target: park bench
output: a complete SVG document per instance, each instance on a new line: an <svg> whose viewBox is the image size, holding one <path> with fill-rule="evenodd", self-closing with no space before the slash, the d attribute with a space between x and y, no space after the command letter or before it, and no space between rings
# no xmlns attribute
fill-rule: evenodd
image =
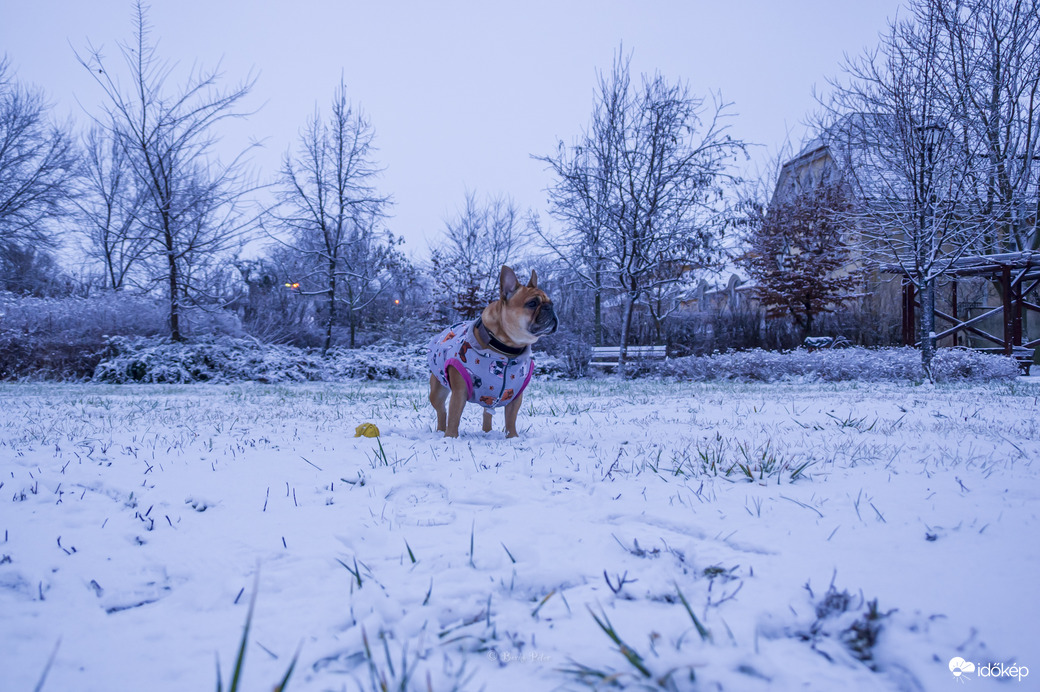
<svg viewBox="0 0 1040 692"><path fill-rule="evenodd" d="M592 347L592 355L589 367L600 367L607 368L616 367L620 358L621 346L606 346L604 347ZM650 346L627 346L627 361L642 360L658 360L667 358L667 347L663 345L654 345Z"/></svg>
<svg viewBox="0 0 1040 692"><path fill-rule="evenodd" d="M805 337L803 344L808 351L811 352L822 349L846 348L851 346L851 342L843 336L818 336L814 337Z"/></svg>

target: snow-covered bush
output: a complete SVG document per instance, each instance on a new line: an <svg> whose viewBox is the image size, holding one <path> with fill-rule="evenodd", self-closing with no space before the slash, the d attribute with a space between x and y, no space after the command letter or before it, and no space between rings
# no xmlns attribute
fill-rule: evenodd
<svg viewBox="0 0 1040 692"><path fill-rule="evenodd" d="M1015 360L1006 356L984 353L964 348L943 348L937 350L932 362L932 370L937 380L949 381L954 380L972 380L1013 379L1020 374L1019 366Z"/></svg>
<svg viewBox="0 0 1040 692"><path fill-rule="evenodd" d="M186 383L211 381L220 382L248 380L263 382L283 382L321 380L322 370L320 359L295 348L262 344L252 341L227 337L208 338L192 342L172 342L165 338L125 337L114 337L109 339L101 360L94 372L93 379L98 382L117 383L141 382L146 383Z"/></svg>
<svg viewBox="0 0 1040 692"><path fill-rule="evenodd" d="M818 381L922 381L924 377L919 351L910 347L873 349L855 347L843 349L808 351L802 349L786 352L754 350L672 359L656 365L655 372L682 380L708 381L713 380L761 381L769 382L790 379L804 379ZM1018 373L1017 364L1010 358L960 349L939 349L933 361L933 375L937 381L964 379L981 380L1014 378Z"/></svg>
<svg viewBox="0 0 1040 692"><path fill-rule="evenodd" d="M354 350L332 349L325 358L317 351L282 345L264 344L254 340L225 337L207 338L191 342L177 343L168 340L131 337L114 337L108 341L104 354L94 373L94 381L113 383L176 383L253 381L265 383L312 381L336 381L356 379L382 380L411 379L425 375L425 348L405 347L384 344Z"/></svg>
<svg viewBox="0 0 1040 692"><path fill-rule="evenodd" d="M576 377L574 373L574 362L568 356L552 355L543 351L535 351L533 357L535 368L534 378L555 380L560 379L572 379ZM587 369L587 359L584 367Z"/></svg>
<svg viewBox="0 0 1040 692"><path fill-rule="evenodd" d="M578 378L587 375L592 351L588 340L579 334L574 334L564 331L560 331L539 341L534 356L536 367L536 376L548 375L553 378Z"/></svg>
<svg viewBox="0 0 1040 692"><path fill-rule="evenodd" d="M407 345L397 344L391 341L384 341L368 346L355 349L331 349L325 362L325 379L336 380L364 379L371 380L394 380L422 378L428 375L426 360L427 349L425 340L421 345Z"/></svg>

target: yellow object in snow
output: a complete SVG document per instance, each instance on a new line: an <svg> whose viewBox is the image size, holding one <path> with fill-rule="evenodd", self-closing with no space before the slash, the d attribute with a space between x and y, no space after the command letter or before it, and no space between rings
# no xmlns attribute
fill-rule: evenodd
<svg viewBox="0 0 1040 692"><path fill-rule="evenodd" d="M359 437L363 436L368 437L379 437L380 433L378 427L372 423L364 423L356 427L355 437Z"/></svg>

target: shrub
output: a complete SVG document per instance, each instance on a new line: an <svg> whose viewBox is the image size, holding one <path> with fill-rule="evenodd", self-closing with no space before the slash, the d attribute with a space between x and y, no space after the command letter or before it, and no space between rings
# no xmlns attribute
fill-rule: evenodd
<svg viewBox="0 0 1040 692"><path fill-rule="evenodd" d="M150 336L162 334L167 330L166 313L162 303L145 297L121 293L107 292L88 297L40 298L18 296L8 293L0 293L0 380L34 377L54 379L87 379L96 368L106 347L106 337L127 335ZM238 333L237 320L225 313L211 313L195 310L190 313L190 324L194 332Z"/></svg>
<svg viewBox="0 0 1040 692"><path fill-rule="evenodd" d="M414 379L428 375L426 360L427 354L426 339L420 344L404 345L390 340L386 340L361 348L353 349L339 348L331 349L325 362L325 379L338 380L364 379L371 380L391 380Z"/></svg>
<svg viewBox="0 0 1040 692"><path fill-rule="evenodd" d="M725 380L773 382L788 379L805 379L821 381L920 381L924 379L919 351L910 347L873 349L856 347L845 349L809 351L799 349L787 353L755 350L673 359L656 365L655 370L659 374L683 380ZM933 375L937 381L1011 379L1018 375L1017 365L1011 358L959 349L939 349L933 361Z"/></svg>
<svg viewBox="0 0 1040 692"><path fill-rule="evenodd" d="M540 379L574 379L580 375L575 375L575 363L568 357L563 357L543 352L535 351L533 355L535 366L535 372L533 377ZM582 372L587 371L588 361L587 355L582 362Z"/></svg>
<svg viewBox="0 0 1040 692"><path fill-rule="evenodd" d="M212 337L192 342L170 342L167 338L127 337L111 337L108 342L93 376L94 381L110 383L167 383L222 382L249 380L263 382L283 382L321 380L321 360L291 347L263 345L258 342L227 337Z"/></svg>
<svg viewBox="0 0 1040 692"><path fill-rule="evenodd" d="M555 378L576 378L585 376L588 372L592 352L589 339L580 334L575 334L562 330L538 342L538 349L534 355L537 376L545 374Z"/></svg>
<svg viewBox="0 0 1040 692"><path fill-rule="evenodd" d="M356 379L382 380L413 379L425 374L425 347L403 347L391 344L382 344L354 350L332 349L324 358L317 350L307 350L285 345L263 344L255 340L226 337L210 337L191 342L176 343L164 338L114 337L109 340L93 377L94 381L112 383L177 383L254 381L264 383L312 381L336 381Z"/></svg>
<svg viewBox="0 0 1040 692"><path fill-rule="evenodd" d="M1015 360L1006 356L984 353L965 348L942 348L937 350L932 362L932 371L937 380L951 381L960 380L1015 379L1020 373L1019 366Z"/></svg>

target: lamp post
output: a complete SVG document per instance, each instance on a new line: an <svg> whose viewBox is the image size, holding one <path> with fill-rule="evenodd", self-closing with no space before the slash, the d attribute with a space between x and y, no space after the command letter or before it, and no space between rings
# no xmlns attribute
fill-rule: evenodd
<svg viewBox="0 0 1040 692"><path fill-rule="evenodd" d="M930 363L935 351L935 278L932 273L938 248L938 234L936 229L934 184L936 161L936 151L939 147L945 134L945 126L937 121L915 128L920 149L920 167L918 174L920 182L919 195L919 203L923 205L919 218L919 230L920 236L917 240L918 260L919 271L923 274L923 284L921 288L921 333L922 361L930 377Z"/></svg>

